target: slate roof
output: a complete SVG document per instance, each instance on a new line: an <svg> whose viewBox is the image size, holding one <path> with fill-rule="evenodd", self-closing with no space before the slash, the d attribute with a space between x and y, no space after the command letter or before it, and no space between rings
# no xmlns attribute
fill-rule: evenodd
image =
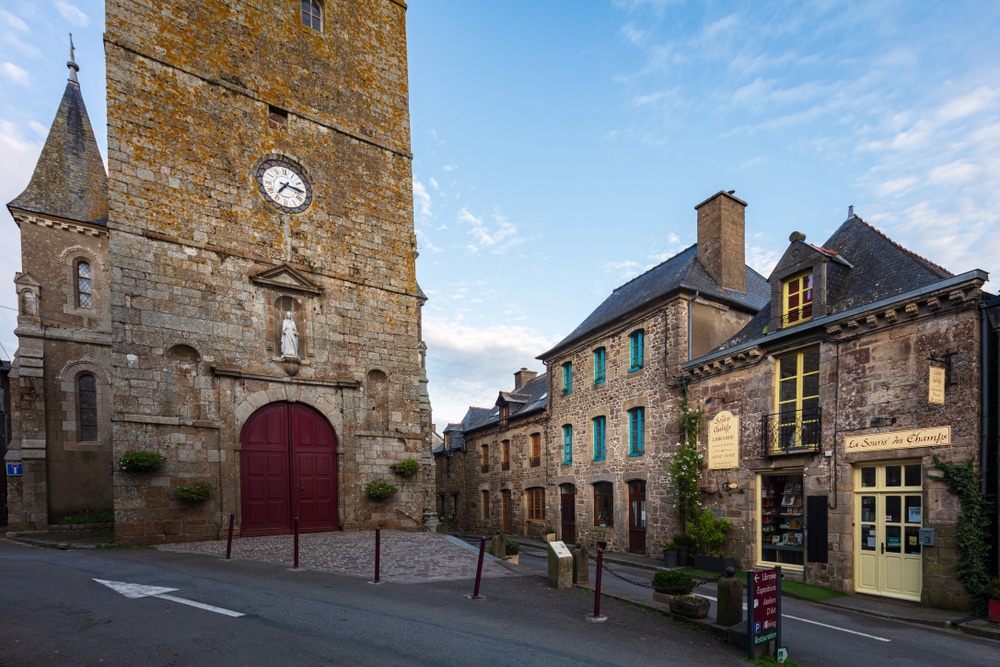
<svg viewBox="0 0 1000 667"><path fill-rule="evenodd" d="M8 204L8 208L106 226L108 218L108 180L75 72L76 64L70 60L71 74L59 107L31 179L26 189Z"/></svg>
<svg viewBox="0 0 1000 667"><path fill-rule="evenodd" d="M954 275L949 271L908 250L892 240L857 216L851 214L825 243L812 248L829 256L838 258L845 267L846 277L837 289L828 294L828 305L833 315L931 285ZM770 298L767 307L761 309L743 329L715 351L720 352L764 337L763 331L771 319Z"/></svg>
<svg viewBox="0 0 1000 667"><path fill-rule="evenodd" d="M547 374L541 374L523 385L517 392L500 392L497 404L473 423L465 427L463 431L467 432L495 424L499 422L500 403L505 401L508 405L508 420L524 417L541 410L544 410L547 404ZM512 396L517 400L509 400Z"/></svg>
<svg viewBox="0 0 1000 667"><path fill-rule="evenodd" d="M445 441L449 443L448 451L461 450L465 448L465 437L464 432L487 417L490 412L490 408L470 407L463 419L461 423L450 423L444 430ZM445 453L444 442L440 446L432 448L432 454L441 454Z"/></svg>
<svg viewBox="0 0 1000 667"><path fill-rule="evenodd" d="M656 300L682 289L693 291L752 310L758 310L768 303L770 296L770 288L765 278L748 266L746 268L746 279L747 293L742 293L722 288L697 259L697 243L678 254L619 287L571 333L551 349L537 358L544 359L614 322Z"/></svg>

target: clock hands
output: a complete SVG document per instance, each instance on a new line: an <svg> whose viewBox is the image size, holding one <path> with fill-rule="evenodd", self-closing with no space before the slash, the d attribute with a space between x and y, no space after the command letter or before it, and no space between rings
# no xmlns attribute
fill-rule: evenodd
<svg viewBox="0 0 1000 667"><path fill-rule="evenodd" d="M280 194L287 188L297 193L301 194L305 191L292 185L288 182L286 182L278 189L277 194Z"/></svg>

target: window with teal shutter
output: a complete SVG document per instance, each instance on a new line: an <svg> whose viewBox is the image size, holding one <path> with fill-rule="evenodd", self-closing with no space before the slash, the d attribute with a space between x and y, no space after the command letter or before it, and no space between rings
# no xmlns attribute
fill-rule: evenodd
<svg viewBox="0 0 1000 667"><path fill-rule="evenodd" d="M601 347L593 351L594 380L594 384L598 384L605 381L605 361L606 355L605 348Z"/></svg>
<svg viewBox="0 0 1000 667"><path fill-rule="evenodd" d="M572 436L573 432L572 425L567 424L562 427L563 435L563 464L568 465L572 463Z"/></svg>
<svg viewBox="0 0 1000 667"><path fill-rule="evenodd" d="M630 372L638 370L642 368L644 364L644 334L643 330L637 330L630 335Z"/></svg>
<svg viewBox="0 0 1000 667"><path fill-rule="evenodd" d="M570 394L572 391L572 362L567 362L562 365L562 394Z"/></svg>
<svg viewBox="0 0 1000 667"><path fill-rule="evenodd" d="M603 415L592 419L593 434L594 460L597 461L605 460L606 451L605 444L605 439L606 419Z"/></svg>
<svg viewBox="0 0 1000 667"><path fill-rule="evenodd" d="M628 411L629 417L629 441L630 445L629 456L641 456L644 452L644 407L637 407Z"/></svg>

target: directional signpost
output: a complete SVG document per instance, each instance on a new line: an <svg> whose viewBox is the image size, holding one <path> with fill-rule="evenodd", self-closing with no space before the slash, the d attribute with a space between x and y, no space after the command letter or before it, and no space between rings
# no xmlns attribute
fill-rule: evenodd
<svg viewBox="0 0 1000 667"><path fill-rule="evenodd" d="M748 575L747 597L748 613L747 625L748 647L748 659L754 661L757 647L767 644L774 640L776 648L781 646L780 622L781 614L781 592L780 583L781 577L780 566L771 569L751 571Z"/></svg>

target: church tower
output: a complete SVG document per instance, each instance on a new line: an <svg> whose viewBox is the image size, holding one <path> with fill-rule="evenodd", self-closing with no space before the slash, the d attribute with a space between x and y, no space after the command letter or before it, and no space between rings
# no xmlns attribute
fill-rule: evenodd
<svg viewBox="0 0 1000 667"><path fill-rule="evenodd" d="M407 520L433 504L429 414L421 337L422 294L416 281L404 2L400 0L313 0L257 3L244 0L154 0L144 3L108 0L106 18L109 172L110 285L114 395L112 434L115 457L133 448L162 452L164 467L152 475L115 471L116 538L122 544L217 538L231 512L243 536L288 533L296 517L303 532L381 526L417 527ZM207 502L185 503L175 489L197 483L214 487ZM365 485L384 479L399 489L388 501L369 498ZM424 468L411 478L394 475L394 463L416 458Z"/></svg>
<svg viewBox="0 0 1000 667"><path fill-rule="evenodd" d="M108 292L108 180L81 91L71 41L68 79L62 99L27 189L6 206L20 230L22 271L14 276L19 308L17 320L18 349L11 369L11 440L6 458L20 474L7 476L10 531L44 530L68 516L112 508L111 385L111 322Z"/></svg>

